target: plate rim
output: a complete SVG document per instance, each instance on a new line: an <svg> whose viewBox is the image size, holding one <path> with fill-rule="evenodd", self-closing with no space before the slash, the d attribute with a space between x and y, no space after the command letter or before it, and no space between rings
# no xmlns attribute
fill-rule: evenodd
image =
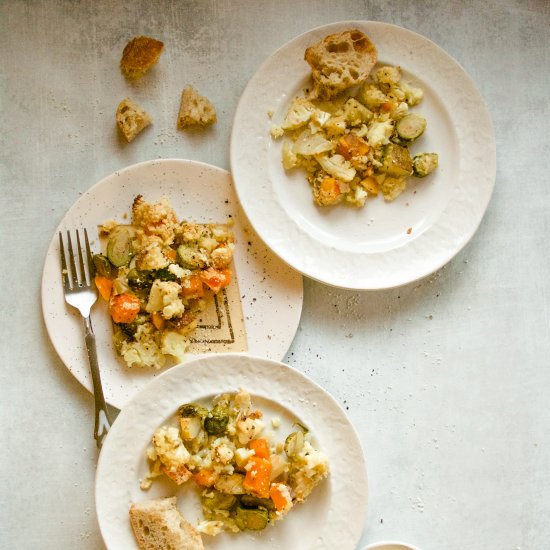
<svg viewBox="0 0 550 550"><path fill-rule="evenodd" d="M486 103L475 82L458 61L432 40L416 32L396 24L369 20L342 20L317 26L295 36L274 50L258 67L246 85L239 99L233 120L230 144L230 163L235 185L235 189L247 217L262 240L280 258L305 276L333 287L354 290L379 290L395 288L421 280L431 275L452 260L471 240L479 228L488 208L496 183L496 139L493 121ZM468 230L463 232L459 243L455 243L438 259L412 276L405 276L388 284L380 281L376 283L367 279L363 281L342 283L329 276L322 270L313 271L302 263L297 263L295 257L279 245L275 246L266 233L265 227L259 225L253 209L244 195L246 184L241 185L241 177L238 160L238 146L235 139L241 122L241 118L245 116L247 108L246 100L258 78L273 60L295 44L316 33L326 33L337 32L353 26L367 28L390 29L394 32L405 33L425 43L459 71L460 75L469 86L469 91L474 93L476 102L483 117L484 129L491 139L486 152L489 157L484 164L488 167L484 186L485 190L482 202L478 202L479 214L475 216ZM436 225L448 206L447 205L429 229ZM401 247L387 251L392 253L401 248L405 248L411 244L407 243ZM330 253L331 247L326 247L322 252ZM269 170L263 175L269 180ZM294 223L293 219L285 215L290 223ZM268 127L272 123L267 123L266 128L268 134ZM276 99L272 97L274 105ZM272 139L268 135L265 139Z"/></svg>
<svg viewBox="0 0 550 550"><path fill-rule="evenodd" d="M248 220L236 193L234 182L230 171L215 165L191 159L175 158L159 158L137 162L113 171L101 178L80 194L77 198L63 213L47 245L43 260L40 284L40 303L43 322L50 342L62 364L84 389L93 394L93 389L89 371L85 369L85 373L81 376L77 376L70 360L64 357L63 347L54 335L55 329L48 297L48 262L57 260L52 252L58 241L58 234L64 226L67 216L102 186L108 184L112 180L128 172L137 171L152 165L162 166L166 164L178 165L182 168L191 165L199 169L203 169L217 173L222 177L228 177L236 199L235 204L235 210L240 218L243 228L248 226L255 232ZM292 295L295 299L294 308L296 321L292 334L289 338L288 345L281 358L282 360L290 348L298 330L304 303L304 297L303 280L299 273L285 265L285 274L293 278L292 287ZM112 396L106 392L105 398L108 404L119 409L127 402L128 398ZM172 367L165 367L159 371L151 369L152 376L156 378L163 372ZM265 245L256 232L256 238L260 244ZM67 308L61 294L61 307ZM81 342L76 343L77 347L84 344L84 334ZM277 261L281 259L276 254ZM243 316L245 306L243 301ZM205 353L198 356L209 355Z"/></svg>
<svg viewBox="0 0 550 550"><path fill-rule="evenodd" d="M136 417L136 409L146 407L148 393L152 395L164 384L173 379L183 378L188 369L200 369L202 363L210 362L214 365L231 357L238 363L240 369L261 368L267 380L271 377L271 368L276 368L286 376L290 376L304 384L322 396L325 404L330 404L330 413L338 412L347 430L346 443L351 439L354 447L355 457L360 468L360 472L353 485L360 484L365 488L361 500L353 509L356 516L362 521L353 525L353 532L349 541L349 550L356 548L364 531L368 508L368 476L365 450L355 426L342 407L330 392L303 372L284 362L244 353L225 353L200 357L187 362L179 364L151 380L133 396L119 414L105 440L98 459L94 483L95 511L102 538L107 548L116 548L108 544L116 541L108 541L106 537L106 519L102 514L103 498L107 498L103 492L102 483L106 483L104 472L105 465L116 451L113 437L117 437L119 432L125 433L128 426ZM247 389L254 399L254 382L251 382ZM158 419L151 419L152 430L159 425ZM335 517L339 514L333 507L331 502L330 511ZM173 410L177 410L177 406L170 405ZM326 449L326 441L322 446L322 450ZM331 476L334 476L331 462ZM204 389L208 393L208 383ZM314 403L310 408L314 408L318 405ZM197 398L206 397L205 393ZM314 435L318 436L317 430ZM290 408L290 412L295 412Z"/></svg>

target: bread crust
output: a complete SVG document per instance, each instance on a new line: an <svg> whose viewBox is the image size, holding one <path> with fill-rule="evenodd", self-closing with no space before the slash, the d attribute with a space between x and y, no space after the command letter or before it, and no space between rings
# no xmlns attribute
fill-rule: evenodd
<svg viewBox="0 0 550 550"><path fill-rule="evenodd" d="M132 504L129 512L130 522L140 549L145 550L165 550L169 548L173 550L204 550L203 542L199 533L180 513L176 505L176 497L160 498Z"/></svg>
<svg viewBox="0 0 550 550"><path fill-rule="evenodd" d="M364 81L368 76L378 59L376 47L364 33L357 29L352 29L330 35L306 49L304 58L311 67L314 85L311 94L311 98L328 99Z"/></svg>
<svg viewBox="0 0 550 550"><path fill-rule="evenodd" d="M153 66L157 63L163 50L164 44L157 39L145 36L137 36L130 40L124 48L120 63L120 67L123 74L127 77L132 79L141 77Z"/></svg>

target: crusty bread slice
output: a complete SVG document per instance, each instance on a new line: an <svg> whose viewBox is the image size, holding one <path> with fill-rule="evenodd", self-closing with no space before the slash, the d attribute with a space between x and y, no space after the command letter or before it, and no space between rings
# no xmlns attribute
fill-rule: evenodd
<svg viewBox="0 0 550 550"><path fill-rule="evenodd" d="M120 63L122 73L129 78L138 78L144 75L151 67L157 63L162 52L164 46L163 42L147 36L138 36L129 41L124 49Z"/></svg>
<svg viewBox="0 0 550 550"><path fill-rule="evenodd" d="M377 61L377 51L375 46L365 34L359 30L353 29L327 36L322 40L306 49L304 58L311 67L314 86L311 94L312 98L328 99L355 85L359 84L366 79Z"/></svg>
<svg viewBox="0 0 550 550"><path fill-rule="evenodd" d="M188 85L183 89L181 97L177 126L181 129L191 126L207 126L216 122L217 118L216 112L212 103L205 97L199 94L192 86Z"/></svg>
<svg viewBox="0 0 550 550"><path fill-rule="evenodd" d="M119 128L128 142L131 142L143 129L152 124L152 117L136 103L128 98L124 98L119 104L116 113L116 121Z"/></svg>
<svg viewBox="0 0 550 550"><path fill-rule="evenodd" d="M129 512L131 525L140 549L145 550L203 550L204 546L199 532L181 515L176 505L176 497L160 498L132 504Z"/></svg>

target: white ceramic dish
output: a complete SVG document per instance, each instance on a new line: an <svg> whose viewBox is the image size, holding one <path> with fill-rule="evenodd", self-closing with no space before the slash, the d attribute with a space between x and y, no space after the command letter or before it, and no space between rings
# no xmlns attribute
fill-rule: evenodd
<svg viewBox="0 0 550 550"><path fill-rule="evenodd" d="M127 513L132 502L177 495L178 506L189 520L195 523L202 517L193 491L185 485L178 489L173 483L157 481L146 493L139 488L139 481L148 472L145 452L154 430L172 417L183 403L212 397L217 394L244 388L251 392L254 403L263 410L265 420L277 416L283 421L275 434L282 438L291 431L293 422L299 421L308 426L321 450L329 457L331 475L319 485L305 502L295 507L284 520L262 531L220 535L214 538L204 536L207 548L214 550L250 550L259 548L304 550L325 549L354 550L362 534L367 506L367 479L364 455L357 435L342 409L330 395L300 372L282 363L240 354L208 356L170 369L144 387L121 412L106 439L99 458L96 479L96 505L99 523L104 540L109 549L137 549Z"/></svg>
<svg viewBox="0 0 550 550"><path fill-rule="evenodd" d="M231 141L231 167L236 189L246 214L259 235L276 254L305 275L334 286L358 289L378 289L398 286L429 275L453 258L474 234L485 212L493 190L496 172L496 154L494 132L489 113L476 86L458 63L430 40L406 29L380 22L347 21L316 28L288 42L263 63L244 90L235 115ZM412 151L436 151L439 155L439 168L422 182L411 178L408 189L392 203L385 203L381 197L368 200L365 208L355 209L346 207L320 208L313 203L310 188L301 169L285 173L281 163L281 140L273 140L269 133L271 125L282 121L290 100L301 93L310 81L310 68L303 59L305 48L326 36L350 28L358 28L367 34L378 48L379 62L401 66L406 78L420 85L425 91L424 101L414 109L427 117L428 127L418 144L413 144Z"/></svg>
<svg viewBox="0 0 550 550"><path fill-rule="evenodd" d="M88 390L92 391L81 318L77 312L65 304L60 274L58 232L86 227L91 237L96 234L98 224L114 218L122 221L123 213L129 213L134 196L141 194L150 202L167 195L178 217L199 221L225 221L230 214L235 221L233 229L236 237L235 262L242 304L249 353L277 360L282 359L291 344L299 323L303 300L302 278L266 248L249 225L238 203L229 173L219 168L198 162L181 160L157 160L130 166L105 178L84 193L65 215L53 237L46 256L42 281L42 306L44 318L51 341L62 360L70 371ZM100 298L92 311L92 316L106 401L120 409L137 391L160 372L144 369L129 369L117 355L112 344L112 330L105 304Z"/></svg>
<svg viewBox="0 0 550 550"><path fill-rule="evenodd" d="M381 542L370 544L362 550L420 550L418 547L409 545L402 542L394 541L390 541L386 542Z"/></svg>

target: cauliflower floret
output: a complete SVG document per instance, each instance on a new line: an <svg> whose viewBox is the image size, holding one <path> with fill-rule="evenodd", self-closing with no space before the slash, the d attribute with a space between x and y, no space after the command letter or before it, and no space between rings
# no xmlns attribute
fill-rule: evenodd
<svg viewBox="0 0 550 550"><path fill-rule="evenodd" d="M400 80L401 76L401 72L399 67L387 66L383 66L377 70L376 75L379 82L385 84L397 84Z"/></svg>
<svg viewBox="0 0 550 550"><path fill-rule="evenodd" d="M358 185L354 190L354 191L346 196L346 201L356 206L360 207L364 205L368 196L367 192L362 186Z"/></svg>
<svg viewBox="0 0 550 550"><path fill-rule="evenodd" d="M184 360L186 356L186 352L189 345L189 341L186 337L179 333L174 331L167 331L162 334L161 343L161 349L162 353L173 356L180 361Z"/></svg>
<svg viewBox="0 0 550 550"><path fill-rule="evenodd" d="M293 152L300 155L309 156L318 154L330 151L334 148L334 144L320 133L313 134L308 130L304 130L296 140L293 146Z"/></svg>
<svg viewBox="0 0 550 550"><path fill-rule="evenodd" d="M187 450L182 440L179 436L179 432L177 428L173 427L161 427L156 430L153 436L153 442L154 450L162 463L167 468L173 470L177 470L181 465L185 465L190 458L190 454Z"/></svg>
<svg viewBox="0 0 550 550"><path fill-rule="evenodd" d="M393 122L390 120L384 120L386 121L373 122L369 127L367 134L367 140L369 144L373 147L377 147L388 143L393 131Z"/></svg>
<svg viewBox="0 0 550 550"><path fill-rule="evenodd" d="M291 104L286 114L285 118L281 127L285 130L295 130L306 124L311 118L316 109L316 107L309 101L303 98L296 98Z"/></svg>
<svg viewBox="0 0 550 550"><path fill-rule="evenodd" d="M233 257L233 253L234 247L233 243L228 243L228 246L222 246L213 250L211 254L211 258L212 264L214 268L219 269L227 267L231 262Z"/></svg>
<svg viewBox="0 0 550 550"><path fill-rule="evenodd" d="M120 354L129 367L152 367L161 368L165 363L165 359L159 346L154 336L154 326L150 323L145 323L138 326L134 337L134 341L129 342L124 340L121 345Z"/></svg>
<svg viewBox="0 0 550 550"><path fill-rule="evenodd" d="M388 100L387 96L373 83L365 83L360 89L358 93L357 97L368 109L378 111L382 103L386 103Z"/></svg>
<svg viewBox="0 0 550 550"><path fill-rule="evenodd" d="M356 176L356 171L346 159L341 154L335 154L330 157L326 155L316 155L315 157L317 161L321 166L325 172L344 182L350 182Z"/></svg>
<svg viewBox="0 0 550 550"><path fill-rule="evenodd" d="M423 99L424 93L422 89L415 87L408 83L404 82L400 82L396 88L399 88L404 94L404 98L408 105L411 106L417 105Z"/></svg>
<svg viewBox="0 0 550 550"><path fill-rule="evenodd" d="M257 418L246 418L246 419L238 421L236 431L239 443L242 445L248 444L251 440L255 438L263 431L264 425L263 421Z"/></svg>
<svg viewBox="0 0 550 550"><path fill-rule="evenodd" d="M136 233L136 238L134 241L134 246L138 253L136 259L136 267L141 270L155 270L162 269L168 266L170 262L163 252L164 246L160 237L146 235L143 231L139 230Z"/></svg>
<svg viewBox="0 0 550 550"><path fill-rule="evenodd" d="M288 139L284 139L282 147L282 160L283 166L285 170L289 170L298 166L299 166L300 162L298 157L293 148L293 142Z"/></svg>
<svg viewBox="0 0 550 550"><path fill-rule="evenodd" d="M179 279L183 279L183 278L188 276L192 273L191 272L190 270L183 269L182 267L177 264L171 263L168 267L168 271L174 275Z"/></svg>
<svg viewBox="0 0 550 550"><path fill-rule="evenodd" d="M145 310L150 313L161 312L164 319L169 319L180 316L185 312L185 307L179 296L181 289L181 285L173 281L165 281L155 280L151 288L147 304Z"/></svg>
<svg viewBox="0 0 550 550"><path fill-rule="evenodd" d="M242 447L236 449L235 454L235 458L236 464L238 468L244 468L249 458L255 454L255 452L253 449L249 449Z"/></svg>

